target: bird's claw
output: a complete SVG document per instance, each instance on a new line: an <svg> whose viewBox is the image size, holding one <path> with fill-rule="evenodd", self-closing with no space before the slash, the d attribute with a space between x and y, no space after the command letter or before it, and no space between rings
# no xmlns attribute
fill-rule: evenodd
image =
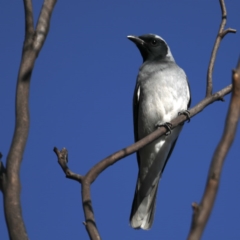
<svg viewBox="0 0 240 240"><path fill-rule="evenodd" d="M172 124L168 122L163 123L159 123L159 122L154 126L157 128L161 127L165 127L167 130L168 131L164 134L167 136L171 134L172 130Z"/></svg>
<svg viewBox="0 0 240 240"><path fill-rule="evenodd" d="M190 121L190 112L188 110L184 110L182 111L181 111L177 114L180 116L181 115L185 115L187 118L188 124Z"/></svg>

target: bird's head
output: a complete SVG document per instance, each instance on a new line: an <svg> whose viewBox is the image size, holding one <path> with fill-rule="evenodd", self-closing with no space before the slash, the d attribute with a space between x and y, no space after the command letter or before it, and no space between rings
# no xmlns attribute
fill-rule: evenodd
<svg viewBox="0 0 240 240"><path fill-rule="evenodd" d="M174 61L174 59L171 53L170 49L164 39L157 35L151 34L144 34L146 35L138 36L133 36L131 35L127 36L128 39L135 43L138 48L140 51L144 62L150 60L163 60Z"/></svg>

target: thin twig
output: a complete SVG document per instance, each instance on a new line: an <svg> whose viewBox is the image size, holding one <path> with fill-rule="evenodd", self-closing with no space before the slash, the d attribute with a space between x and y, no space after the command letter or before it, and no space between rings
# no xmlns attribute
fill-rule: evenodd
<svg viewBox="0 0 240 240"><path fill-rule="evenodd" d="M150 143L161 136L166 133L166 128L161 127L149 135L137 142L107 157L101 161L91 168L85 176L81 176L81 181L79 181L82 185L82 199L83 207L85 218L85 223L86 229L89 235L90 239L101 239L97 228L93 211L90 189L91 184L96 180L100 173L110 166L116 163L116 162L137 151L141 148ZM191 109L189 110L191 118L197 114L202 111L205 107L218 100L222 99L222 97L230 93L232 89L232 85L230 85L216 93L204 99ZM173 129L174 128L188 119L188 117L184 115L181 115L171 121ZM64 172L69 168L65 167L61 164L60 164ZM54 151L57 155L59 160L59 154L57 154L58 149L54 148ZM66 165L67 160L64 160ZM65 148L64 151L68 151Z"/></svg>
<svg viewBox="0 0 240 240"><path fill-rule="evenodd" d="M224 38L226 34L231 33L236 33L236 30L234 29L229 28L225 30L220 34L220 37L223 39Z"/></svg>
<svg viewBox="0 0 240 240"><path fill-rule="evenodd" d="M67 164L68 160L68 152L66 148L63 148L63 149L59 151L55 146L53 150L55 152L58 158L58 162L61 167L67 178L74 180L75 180L81 183L83 177L80 175L72 172L69 168Z"/></svg>
<svg viewBox="0 0 240 240"><path fill-rule="evenodd" d="M216 39L212 52L211 56L207 73L207 80L206 93L206 97L209 97L212 93L213 86L212 79L213 71L216 58L216 55L220 45L220 43L224 36L228 33L236 33L236 30L234 29L228 29L224 30L226 24L227 18L227 13L225 5L224 0L219 0L221 8L222 15L222 19L218 33Z"/></svg>
<svg viewBox="0 0 240 240"><path fill-rule="evenodd" d="M224 161L234 139L240 114L240 60L238 63L237 69L233 71L232 78L233 88L232 95L228 112L226 119L223 135L216 149L212 160L204 193L200 204L194 203L193 206L193 214L191 227L189 235L187 240L196 240L200 239L213 207L219 186L221 173Z"/></svg>

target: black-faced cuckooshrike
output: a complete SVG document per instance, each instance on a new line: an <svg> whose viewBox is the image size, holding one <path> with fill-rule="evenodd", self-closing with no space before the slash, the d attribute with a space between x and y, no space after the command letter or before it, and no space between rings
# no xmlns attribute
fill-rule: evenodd
<svg viewBox="0 0 240 240"><path fill-rule="evenodd" d="M135 36L128 36L128 38L136 44L143 58L143 63L140 67L135 88L133 102L134 128L136 142L153 132L158 126L163 125L178 116L179 112L186 111L190 104L190 90L185 72L177 65L166 42L159 36L152 34L148 34L137 37ZM162 136L138 151L137 156L139 171L130 219L130 225L134 228L150 229L153 223L157 191L160 178L166 164L171 154L183 125L179 125L171 131L171 134Z"/></svg>

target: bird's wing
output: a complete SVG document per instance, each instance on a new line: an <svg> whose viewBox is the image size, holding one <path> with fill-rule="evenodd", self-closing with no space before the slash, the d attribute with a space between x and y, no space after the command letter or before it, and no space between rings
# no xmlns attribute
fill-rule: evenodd
<svg viewBox="0 0 240 240"><path fill-rule="evenodd" d="M170 157L175 146L178 139L178 136L176 139L172 144L171 148L167 157L164 165L162 169L162 173L161 171L162 174L164 170L169 158L170 158ZM189 91L190 96L187 106L187 108L189 108L191 104L191 91L189 83L187 77L186 78L186 79Z"/></svg>
<svg viewBox="0 0 240 240"><path fill-rule="evenodd" d="M133 99L133 117L134 131L135 141L136 143L139 139L138 134L138 117L139 105L140 91L140 86L137 81L135 88ZM138 165L140 164L140 160L139 153L138 151L137 154Z"/></svg>
<svg viewBox="0 0 240 240"><path fill-rule="evenodd" d="M178 139L178 136L174 142L173 142L170 150L167 157L163 167L161 173L162 174L169 159L175 146Z"/></svg>
<svg viewBox="0 0 240 240"><path fill-rule="evenodd" d="M149 193L158 182L172 153L177 141L179 133L180 133L182 127L173 130L172 134L174 134L172 136L168 136L168 140L157 154L155 157L156 161L153 161L152 165L149 167L148 172L145 177L141 182L141 184L139 188L138 189L138 194L143 198L149 195ZM153 144L148 145L148 152L152 146L153 149L154 148L154 144L155 146L157 139ZM174 140L170 140L170 138L169 137L171 137L174 135ZM164 152L165 153L167 154L165 156Z"/></svg>

